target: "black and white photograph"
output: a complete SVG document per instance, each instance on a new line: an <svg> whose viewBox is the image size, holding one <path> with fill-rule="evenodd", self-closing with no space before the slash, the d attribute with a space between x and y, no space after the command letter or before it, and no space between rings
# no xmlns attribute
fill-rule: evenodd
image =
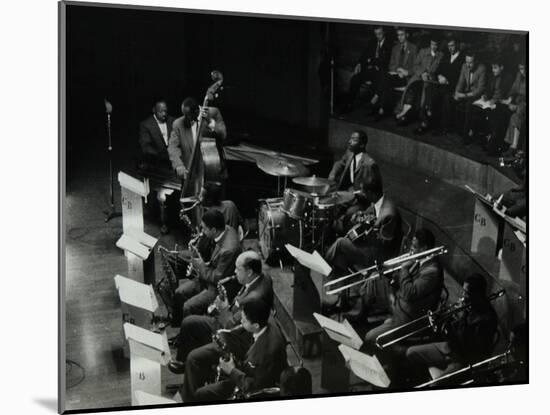
<svg viewBox="0 0 550 415"><path fill-rule="evenodd" d="M490 25L482 28L417 22L359 20L205 10L170 8L63 1L58 3L59 21L60 219L59 308L59 411L73 412L267 401L274 405L285 399L378 394L394 392L439 390L529 384L529 343L528 200L529 178L529 31Z"/></svg>

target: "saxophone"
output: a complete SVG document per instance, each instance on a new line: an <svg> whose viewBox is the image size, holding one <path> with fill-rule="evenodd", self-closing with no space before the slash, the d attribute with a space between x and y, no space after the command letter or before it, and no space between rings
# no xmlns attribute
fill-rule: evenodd
<svg viewBox="0 0 550 415"><path fill-rule="evenodd" d="M224 333L231 333L241 329L244 325L240 324L229 330L219 330L214 334L212 336L212 341L220 348L221 352L221 356L223 360L228 361L233 358L236 367L240 366L239 362L238 362L233 353L229 350L227 343L222 339L221 334ZM219 364L216 369L216 375L215 382L219 382L222 376L222 372Z"/></svg>
<svg viewBox="0 0 550 415"><path fill-rule="evenodd" d="M236 275L232 275L222 279L218 281L217 286L217 296L220 301L223 302L227 301L228 297L227 295L227 291L224 285L230 281L236 279ZM216 301L215 301L209 305L207 310L207 314L213 316L219 312L216 305Z"/></svg>

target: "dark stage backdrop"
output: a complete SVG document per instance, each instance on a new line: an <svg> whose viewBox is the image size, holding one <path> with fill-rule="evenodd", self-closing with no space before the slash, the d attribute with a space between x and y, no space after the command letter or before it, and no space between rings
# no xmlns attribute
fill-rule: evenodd
<svg viewBox="0 0 550 415"><path fill-rule="evenodd" d="M325 146L328 99L322 97L319 68L326 23L234 16L206 15L181 12L166 12L69 5L67 9L67 142L69 175L71 165L81 157L90 157L105 147L105 121L104 96L113 104L113 134L117 156L132 157L137 154L137 129L139 121L149 115L153 102L160 97L167 99L171 116L179 117L181 102L186 95L194 95L200 102L210 82L209 72L216 67L225 73L226 87L219 103L231 135L245 137L258 144L267 143L280 147L297 140L315 146ZM117 142L124 143L122 152Z"/></svg>

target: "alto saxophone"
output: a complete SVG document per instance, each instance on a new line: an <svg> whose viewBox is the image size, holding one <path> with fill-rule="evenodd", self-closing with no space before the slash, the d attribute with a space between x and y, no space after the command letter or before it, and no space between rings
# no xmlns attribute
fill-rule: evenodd
<svg viewBox="0 0 550 415"><path fill-rule="evenodd" d="M202 232L198 232L188 243L188 250L190 251L191 255L188 266L186 272L186 278L195 278L198 274L197 270L193 267L193 258L198 258L203 259L197 249L197 245L199 241L204 235Z"/></svg>
<svg viewBox="0 0 550 415"><path fill-rule="evenodd" d="M222 279L218 281L217 286L217 296L219 301L223 302L227 301L228 296L227 295L227 291L224 285L225 284L235 279L237 275L233 275ZM207 315L215 315L219 311L216 305L216 301L215 301L209 305L207 311Z"/></svg>
<svg viewBox="0 0 550 415"><path fill-rule="evenodd" d="M227 344L221 337L221 333L231 333L241 329L244 325L240 324L229 330L219 330L214 334L212 336L212 341L220 348L221 352L221 356L224 361L229 361L232 357L235 363L235 366L239 366L239 364L235 358L234 354L230 351ZM216 370L216 374L215 383L221 381L222 373L221 369L218 363Z"/></svg>

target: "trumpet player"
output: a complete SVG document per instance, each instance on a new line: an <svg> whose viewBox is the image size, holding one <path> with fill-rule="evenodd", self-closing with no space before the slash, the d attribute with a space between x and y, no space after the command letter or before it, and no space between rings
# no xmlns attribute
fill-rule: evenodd
<svg viewBox="0 0 550 415"><path fill-rule="evenodd" d="M201 231L206 238L214 241L215 245L209 262L205 262L199 255L190 259L190 264L194 277L181 280L175 294L174 300L176 304L174 313L173 324L179 325L183 317L192 314L203 314L207 311L208 305L212 303L216 297L216 288L219 280L234 273L235 260L241 251L240 241L236 230L225 224L225 219L220 211L214 209L203 213L201 224Z"/></svg>
<svg viewBox="0 0 550 415"><path fill-rule="evenodd" d="M259 254L253 251L245 251L238 256L235 265L235 277L242 287L232 301L227 298L222 298L218 295L212 304L215 312L208 315L189 315L183 319L178 337L176 359L169 361L168 368L174 373L183 373L185 369L185 361L190 351L211 341L212 334L218 329L231 329L239 324L241 317L241 305L251 298L259 298L271 306L273 302L273 292L271 279L262 273L262 263ZM220 280L220 284L228 281Z"/></svg>
<svg viewBox="0 0 550 415"><path fill-rule="evenodd" d="M436 257L429 257L417 262L408 262L403 264L391 284L393 291L390 295L390 306L391 316L379 326L372 329L366 333L364 347L370 353L374 353L376 349L375 340L381 334L426 314L429 311L434 311L439 304L444 283L444 277L441 265ZM421 228L416 231L411 241L411 255L435 248L435 239L433 233L427 229Z"/></svg>
<svg viewBox="0 0 550 415"><path fill-rule="evenodd" d="M242 304L241 319L243 329L250 339L244 353L234 352L236 346L228 342L227 347L232 353L231 359L225 360L221 357L221 350L214 342L192 351L187 358L183 387L183 402L218 400L227 399L231 397L236 387L245 394L276 385L282 372L287 366L286 345L283 337L277 325L269 322L271 308L269 304L257 298L252 298ZM211 368L218 364L222 377L220 381L202 386L214 376ZM203 357L197 360L197 355ZM236 360L242 362L237 365Z"/></svg>
<svg viewBox="0 0 550 415"><path fill-rule="evenodd" d="M421 345L413 346L407 349L406 354L408 361L419 369L424 369L426 373L428 368L434 366L442 370L446 373L451 372L461 367L483 360L490 356L494 347L497 330L497 315L486 294L487 284L485 278L479 274L473 274L467 277L463 285L463 296L459 304L470 306L453 315L452 318L442 323L439 329L445 340Z"/></svg>

